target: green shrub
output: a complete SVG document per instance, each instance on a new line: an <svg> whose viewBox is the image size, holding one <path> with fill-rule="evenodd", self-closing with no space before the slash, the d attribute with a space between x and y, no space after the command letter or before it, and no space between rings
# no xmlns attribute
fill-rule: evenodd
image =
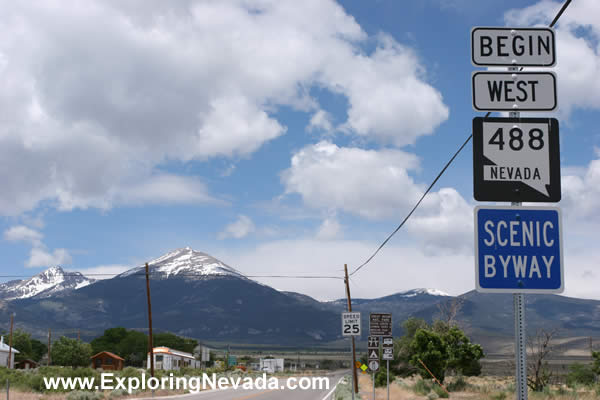
<svg viewBox="0 0 600 400"><path fill-rule="evenodd" d="M506 400L508 396L506 392L499 392L494 394L493 394L490 396L492 400Z"/></svg>
<svg viewBox="0 0 600 400"><path fill-rule="evenodd" d="M449 398L449 396L447 392L440 386L438 384L434 384L433 386L433 390L439 398Z"/></svg>
<svg viewBox="0 0 600 400"><path fill-rule="evenodd" d="M466 381L463 376L460 376L454 380L446 386L448 390L452 392L463 391L468 387L468 383Z"/></svg>
<svg viewBox="0 0 600 400"><path fill-rule="evenodd" d="M375 376L375 386L378 387L383 387L387 386L387 371L385 367L381 367ZM395 377L392 371L390 371L390 382L394 381Z"/></svg>
<svg viewBox="0 0 600 400"><path fill-rule="evenodd" d="M412 390L417 394L425 396L426 395L432 390L432 385L430 381L428 381L420 379L413 385Z"/></svg>
<svg viewBox="0 0 600 400"><path fill-rule="evenodd" d="M567 376L567 386L572 388L578 384L583 385L590 385L594 384L595 380L595 373L589 365L580 364L576 363L569 366L569 372Z"/></svg>

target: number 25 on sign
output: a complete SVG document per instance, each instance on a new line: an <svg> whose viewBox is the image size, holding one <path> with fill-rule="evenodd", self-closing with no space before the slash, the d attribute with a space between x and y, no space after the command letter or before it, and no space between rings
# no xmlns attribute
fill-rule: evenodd
<svg viewBox="0 0 600 400"><path fill-rule="evenodd" d="M342 336L361 336L361 318L359 312L347 312L342 314Z"/></svg>

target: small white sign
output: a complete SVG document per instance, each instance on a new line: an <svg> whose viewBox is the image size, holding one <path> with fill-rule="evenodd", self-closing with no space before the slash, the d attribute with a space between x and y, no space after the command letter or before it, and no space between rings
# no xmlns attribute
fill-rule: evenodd
<svg viewBox="0 0 600 400"><path fill-rule="evenodd" d="M493 72L481 71L472 73L472 97L474 109L478 111L551 111L557 109L556 77L553 72Z"/></svg>
<svg viewBox="0 0 600 400"><path fill-rule="evenodd" d="M360 312L346 312L342 314L342 336L361 336L361 316Z"/></svg>
<svg viewBox="0 0 600 400"><path fill-rule="evenodd" d="M549 67L556 65L555 38L554 30L550 28L520 28L498 27L475 27L471 32L472 63L476 66L530 66Z"/></svg>
<svg viewBox="0 0 600 400"><path fill-rule="evenodd" d="M377 372L379 369L379 361L375 360L371 360L373 361L369 361L369 369L373 372Z"/></svg>

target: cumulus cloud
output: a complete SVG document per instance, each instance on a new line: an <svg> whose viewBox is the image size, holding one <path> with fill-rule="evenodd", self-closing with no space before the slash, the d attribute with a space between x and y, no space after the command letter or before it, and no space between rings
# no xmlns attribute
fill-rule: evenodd
<svg viewBox="0 0 600 400"><path fill-rule="evenodd" d="M383 35L375 39L378 48L367 55L362 47L368 38L357 22L332 0L293 2L240 0L224 2L183 1L179 2L98 0L86 2L52 0L41 3L5 1L0 21L3 33L0 44L0 156L5 166L0 172L3 189L0 199L0 214L15 215L36 208L42 201L64 210L155 202L214 203L214 199L197 178L167 177L158 170L170 162L203 161L215 157L246 158L266 143L286 133L286 127L275 118L278 108L284 106L312 114L321 108L309 94L312 86L346 96L349 105L342 129L365 138L404 146L429 133L447 118L448 112L438 91L428 84L425 70L412 50ZM166 184L181 196L158 195L154 188ZM328 129L323 113L312 123ZM147 196L130 189L137 184Z"/></svg>
<svg viewBox="0 0 600 400"><path fill-rule="evenodd" d="M600 159L595 159L590 162L586 168L580 169L571 169L571 174L564 175L561 182L562 196L561 204L570 218L587 219L593 218L595 220L600 218Z"/></svg>
<svg viewBox="0 0 600 400"><path fill-rule="evenodd" d="M28 242L32 247L30 251L29 259L25 263L25 267L46 267L56 265L69 264L72 260L68 250L61 248L56 249L53 251L48 251L42 240L44 235L40 232L23 225L18 225L9 228L4 233L4 239L10 241L21 241Z"/></svg>
<svg viewBox="0 0 600 400"><path fill-rule="evenodd" d="M42 247L33 247L30 253L30 256L28 260L25 265L28 267L46 267L56 265L70 264L72 260L71 256L67 250L62 248L56 249L51 252Z"/></svg>
<svg viewBox="0 0 600 400"><path fill-rule="evenodd" d="M556 66L560 113L568 116L573 107L600 109L600 81L598 77L600 73L600 47L597 42L600 38L600 3L595 0L581 0L572 3L567 10L561 17L556 27L556 40L557 62ZM528 7L508 11L505 15L506 24L517 26L548 25L562 6L562 2L544 0Z"/></svg>
<svg viewBox="0 0 600 400"><path fill-rule="evenodd" d="M417 156L398 150L367 150L351 147L340 147L328 141L322 141L316 144L307 146L293 155L290 167L282 173L281 178L286 194L299 194L306 205L313 208L338 210L373 219L394 215L416 202L422 190L408 174L408 170L416 170L419 165Z"/></svg>
<svg viewBox="0 0 600 400"><path fill-rule="evenodd" d="M325 218L319 227L316 234L317 239L329 240L338 238L341 234L342 227L335 216L332 216Z"/></svg>
<svg viewBox="0 0 600 400"><path fill-rule="evenodd" d="M249 234L255 231L255 226L251 219L244 215L239 215L238 219L234 222L226 226L223 231L218 234L218 239L221 240L229 238L240 239L245 237Z"/></svg>
<svg viewBox="0 0 600 400"><path fill-rule="evenodd" d="M25 241L30 243L33 245L40 245L43 235L39 232L26 226L22 225L18 225L9 228L4 232L4 236L5 240L12 241Z"/></svg>

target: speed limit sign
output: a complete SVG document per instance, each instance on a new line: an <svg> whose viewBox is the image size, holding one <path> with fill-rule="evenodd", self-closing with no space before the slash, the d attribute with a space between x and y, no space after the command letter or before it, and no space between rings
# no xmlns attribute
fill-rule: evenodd
<svg viewBox="0 0 600 400"><path fill-rule="evenodd" d="M342 314L342 336L361 336L361 321L360 312L346 312Z"/></svg>

